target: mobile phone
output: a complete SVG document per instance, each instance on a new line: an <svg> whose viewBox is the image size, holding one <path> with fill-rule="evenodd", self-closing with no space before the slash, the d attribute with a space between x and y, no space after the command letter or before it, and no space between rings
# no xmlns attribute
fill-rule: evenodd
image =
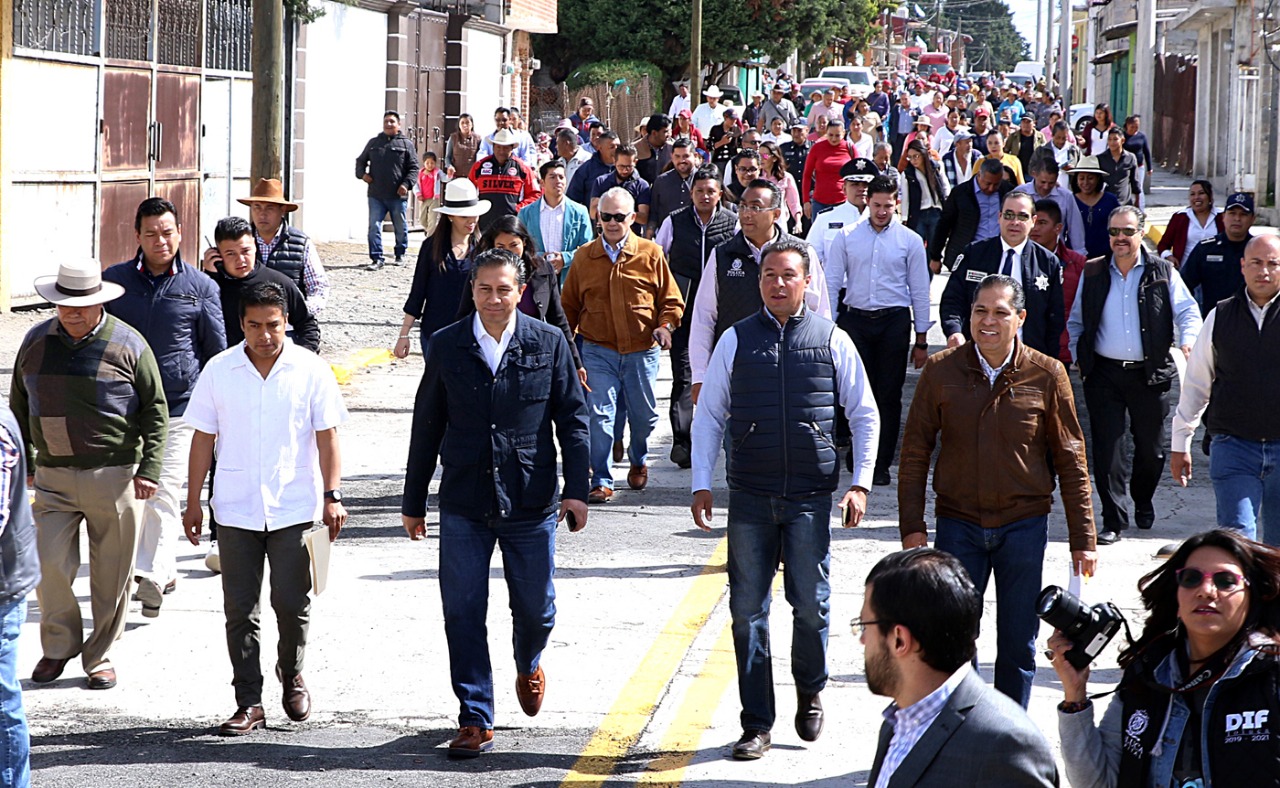
<svg viewBox="0 0 1280 788"><path fill-rule="evenodd" d="M566 511L566 521L571 531L576 530L577 526L577 519L575 514L572 510Z"/></svg>
<svg viewBox="0 0 1280 788"><path fill-rule="evenodd" d="M846 506L842 508L841 523L843 527L849 527L852 521L852 513L853 511L852 506Z"/></svg>
<svg viewBox="0 0 1280 788"><path fill-rule="evenodd" d="M214 258L215 268L220 272L225 272L224 265L220 253ZM203 237L208 247L215 250L217 249L216 245L211 242L207 235Z"/></svg>

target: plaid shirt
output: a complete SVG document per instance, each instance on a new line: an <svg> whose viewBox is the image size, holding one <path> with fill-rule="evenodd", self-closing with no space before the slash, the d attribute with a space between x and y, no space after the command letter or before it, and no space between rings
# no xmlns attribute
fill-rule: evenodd
<svg viewBox="0 0 1280 788"><path fill-rule="evenodd" d="M304 265L302 273L303 293L307 306L313 315L322 311L326 304L329 287L329 280L318 255L314 242L308 237L306 245ZM284 224L270 241L263 240L255 228L254 234L258 250L258 262L265 266L276 245L283 236Z"/></svg>
<svg viewBox="0 0 1280 788"><path fill-rule="evenodd" d="M955 689L971 669L969 663L965 663L946 680L939 688L915 703L901 710L892 702L883 712L884 718L894 730L874 788L887 788L895 772L939 715Z"/></svg>

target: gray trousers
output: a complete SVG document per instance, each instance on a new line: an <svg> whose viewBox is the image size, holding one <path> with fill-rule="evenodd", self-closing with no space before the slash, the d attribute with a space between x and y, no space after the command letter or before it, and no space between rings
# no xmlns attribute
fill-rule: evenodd
<svg viewBox="0 0 1280 788"><path fill-rule="evenodd" d="M277 666L286 676L302 672L309 620L310 561L303 537L312 524L305 523L274 531L248 530L223 524L219 529L219 537L227 644L232 670L237 706L256 706L262 704L263 679L260 660L259 613L265 557L270 565L270 601L278 622Z"/></svg>

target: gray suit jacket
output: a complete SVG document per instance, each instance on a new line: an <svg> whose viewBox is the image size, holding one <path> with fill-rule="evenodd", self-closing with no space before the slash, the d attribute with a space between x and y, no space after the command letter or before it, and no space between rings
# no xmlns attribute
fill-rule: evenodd
<svg viewBox="0 0 1280 788"><path fill-rule="evenodd" d="M893 774L889 783L890 788L908 788L912 786L1009 788L1015 786L1057 787L1059 783L1056 765L1045 739L1018 704L986 685L977 674L971 673L963 679L937 717ZM893 734L893 728L886 722L882 727L868 786L874 788Z"/></svg>

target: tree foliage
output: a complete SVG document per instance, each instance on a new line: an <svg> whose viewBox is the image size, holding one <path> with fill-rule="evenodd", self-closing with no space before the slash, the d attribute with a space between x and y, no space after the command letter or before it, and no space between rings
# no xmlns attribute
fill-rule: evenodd
<svg viewBox="0 0 1280 788"><path fill-rule="evenodd" d="M1030 50L1029 45L1015 27L1009 6L1004 0L967 0L961 3L943 3L940 24L950 30L957 30L973 37L974 41L965 48L970 68L985 70L1011 70L1019 60L1029 59Z"/></svg>
<svg viewBox="0 0 1280 788"><path fill-rule="evenodd" d="M691 4L689 0L638 0L622 3L611 0L558 0L558 34L534 36L534 50L555 81L563 81L577 66L594 61L625 59L649 61L659 67L668 81L687 77L690 49ZM728 64L761 55L778 64L795 51L806 60L827 46L834 35L862 47L873 30L870 25L887 0L703 0L702 57L705 64Z"/></svg>

